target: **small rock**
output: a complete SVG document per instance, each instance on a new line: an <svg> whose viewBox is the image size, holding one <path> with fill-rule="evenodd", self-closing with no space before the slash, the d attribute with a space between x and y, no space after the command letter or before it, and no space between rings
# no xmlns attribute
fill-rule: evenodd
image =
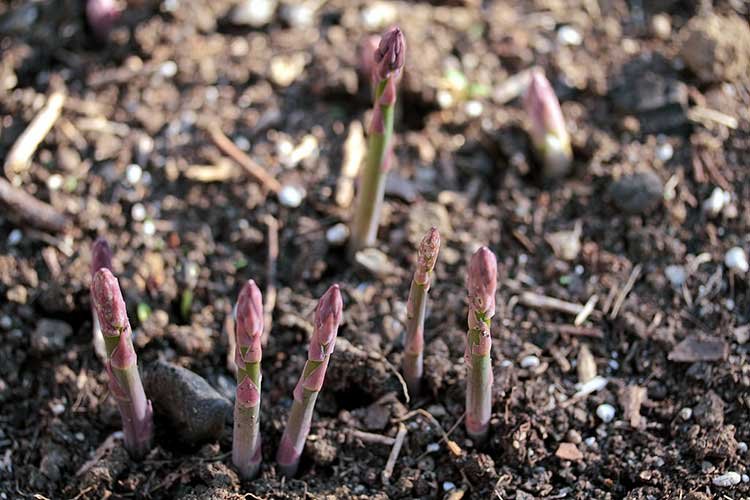
<svg viewBox="0 0 750 500"><path fill-rule="evenodd" d="M56 191L62 187L64 180L61 174L53 174L48 178L47 183L47 187L52 191Z"/></svg>
<svg viewBox="0 0 750 500"><path fill-rule="evenodd" d="M583 38L580 32L571 26L565 25L558 30L557 35L557 39L559 43L563 45L567 45L576 46L582 44Z"/></svg>
<svg viewBox="0 0 750 500"><path fill-rule="evenodd" d="M243 0L231 9L227 17L230 22L237 26L247 26L255 28L259 28L271 22L277 7L277 0Z"/></svg>
<svg viewBox="0 0 750 500"><path fill-rule="evenodd" d="M299 28L312 26L315 21L315 14L316 10L314 5L318 2L303 2L301 3L287 4L282 7L281 12L281 18L292 27Z"/></svg>
<svg viewBox="0 0 750 500"><path fill-rule="evenodd" d="M409 242L415 247L417 247L426 233L430 230L431 227L436 227L440 233L441 237L445 240L449 239L451 234L453 233L450 221L450 216L446 207L438 203L426 202L414 205L409 211L407 225L407 233ZM445 257L444 253L441 258Z"/></svg>
<svg viewBox="0 0 750 500"><path fill-rule="evenodd" d="M192 445L197 445L210 440L218 440L224 429L224 423L232 411L232 404L222 396L199 375L187 369L159 360L146 371L144 378L145 389L152 401L157 413L166 416L175 429L179 430L180 439Z"/></svg>
<svg viewBox="0 0 750 500"><path fill-rule="evenodd" d="M555 454L559 458L563 460L578 461L583 459L583 454L580 452L575 444L566 442L562 442L559 446Z"/></svg>
<svg viewBox="0 0 750 500"><path fill-rule="evenodd" d="M674 151L673 147L670 143L666 142L659 145L656 150L656 154L657 158L663 162L670 160L673 157Z"/></svg>
<svg viewBox="0 0 750 500"><path fill-rule="evenodd" d="M531 355L523 358L520 363L520 366L525 369L534 369L540 365L540 361L538 357L533 355Z"/></svg>
<svg viewBox="0 0 750 500"><path fill-rule="evenodd" d="M14 246L21 242L23 238L23 233L20 229L16 228L10 232L8 236L7 241L8 246Z"/></svg>
<svg viewBox="0 0 750 500"><path fill-rule="evenodd" d="M153 221L154 220L148 219L143 224L143 233L147 236L153 236L156 232L156 227Z"/></svg>
<svg viewBox="0 0 750 500"><path fill-rule="evenodd" d="M126 169L126 178L129 184L135 185L139 182L141 178L143 173L142 169L139 165L135 164L130 164Z"/></svg>
<svg viewBox="0 0 750 500"><path fill-rule="evenodd" d="M269 77L275 84L281 87L287 87L293 83L302 73L307 63L307 58L305 54L299 52L293 54L276 56L271 59Z"/></svg>
<svg viewBox="0 0 750 500"><path fill-rule="evenodd" d="M709 198L704 201L702 206L704 211L709 215L713 217L719 216L725 205L731 202L731 193L725 191L718 187L716 187Z"/></svg>
<svg viewBox="0 0 750 500"><path fill-rule="evenodd" d="M568 261L572 261L576 259L580 251L581 247L580 237L581 235L581 226L579 222L573 231L562 231L551 233L545 236L545 239L552 248L554 253L557 258Z"/></svg>
<svg viewBox="0 0 750 500"><path fill-rule="evenodd" d="M466 113L469 117L475 118L481 116L483 112L483 106L481 102L476 100L470 100L464 105L464 109Z"/></svg>
<svg viewBox="0 0 750 500"><path fill-rule="evenodd" d="M681 409L679 414L681 419L682 418L685 422L691 419L693 412L692 408L688 407L685 407Z"/></svg>
<svg viewBox="0 0 750 500"><path fill-rule="evenodd" d="M443 491L450 491L456 488L456 486L453 482L449 482L447 481L442 484Z"/></svg>
<svg viewBox="0 0 750 500"><path fill-rule="evenodd" d="M742 474L742 481L743 483L747 483L750 482L750 476L749 476L746 474Z"/></svg>
<svg viewBox="0 0 750 500"><path fill-rule="evenodd" d="M632 175L626 176L616 181L610 186L609 193L615 205L625 213L635 215L648 213L655 209L661 202L663 195L664 186L660 178L653 171L644 171Z"/></svg>
<svg viewBox="0 0 750 500"><path fill-rule="evenodd" d="M742 477L739 473L731 471L716 477L712 481L713 484L718 487L730 487L738 484L742 481Z"/></svg>
<svg viewBox="0 0 750 500"><path fill-rule="evenodd" d="M614 419L615 413L615 408L609 404L605 403L599 405L596 410L596 415L605 423L609 423Z"/></svg>
<svg viewBox="0 0 750 500"><path fill-rule="evenodd" d="M146 210L143 204L137 203L132 206L131 211L131 216L134 221L140 222L144 220L146 216Z"/></svg>
<svg viewBox="0 0 750 500"><path fill-rule="evenodd" d="M725 255L724 261L727 268L731 271L743 273L747 272L750 268L744 249L740 247L732 247Z"/></svg>
<svg viewBox="0 0 750 500"><path fill-rule="evenodd" d="M408 203L412 203L416 201L418 196L418 192L416 184L402 177L393 171L387 176L385 190L386 195L396 197Z"/></svg>
<svg viewBox="0 0 750 500"><path fill-rule="evenodd" d="M380 277L384 277L397 274L398 270L396 267L384 253L374 248L367 248L357 252L355 256L355 261L374 275Z"/></svg>
<svg viewBox="0 0 750 500"><path fill-rule="evenodd" d="M705 83L723 81L735 81L747 75L747 69L750 65L750 28L745 20L736 15L724 16L710 14L705 16L696 16L680 31L679 38L683 41L680 54L689 68Z"/></svg>
<svg viewBox="0 0 750 500"><path fill-rule="evenodd" d="M597 442L595 437L591 436L592 437L589 437L584 440L584 445L585 443L587 447L592 448L595 446L596 446Z"/></svg>
<svg viewBox="0 0 750 500"><path fill-rule="evenodd" d="M392 3L386 2L378 1L363 9L361 14L362 22L365 28L370 31L379 30L395 22L398 14L396 8Z"/></svg>
<svg viewBox="0 0 750 500"><path fill-rule="evenodd" d="M41 319L38 323L31 337L31 346L33 351L40 354L46 353L57 352L63 349L67 338L72 335L73 331L72 327L67 323L59 320L45 319Z"/></svg>
<svg viewBox="0 0 750 500"><path fill-rule="evenodd" d="M665 40L670 38L672 29L670 16L663 13L654 15L651 19L651 30L655 37Z"/></svg>
<svg viewBox="0 0 750 500"><path fill-rule="evenodd" d="M347 240L349 236L349 229L347 225L343 223L339 223L329 228L326 232L326 239L329 244L338 246L344 244Z"/></svg>
<svg viewBox="0 0 750 500"><path fill-rule="evenodd" d="M741 454L745 454L748 450L748 446L746 442L739 442L738 445L738 452Z"/></svg>
<svg viewBox="0 0 750 500"><path fill-rule="evenodd" d="M300 206L306 195L305 190L297 186L287 185L280 190L278 194L278 198L281 204L290 208L296 208Z"/></svg>
<svg viewBox="0 0 750 500"><path fill-rule="evenodd" d="M750 338L750 324L747 324L734 328L733 333L735 339L739 344L743 344L747 343Z"/></svg>
<svg viewBox="0 0 750 500"><path fill-rule="evenodd" d="M668 280L669 280L673 287L680 288L685 282L687 278L687 272L683 266L677 265L670 265L665 268L664 273Z"/></svg>

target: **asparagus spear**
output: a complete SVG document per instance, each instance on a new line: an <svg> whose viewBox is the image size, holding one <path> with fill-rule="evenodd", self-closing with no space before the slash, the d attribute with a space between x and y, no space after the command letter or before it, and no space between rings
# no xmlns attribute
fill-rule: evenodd
<svg viewBox="0 0 750 500"><path fill-rule="evenodd" d="M92 299L101 327L107 354L106 366L109 377L109 389L116 399L123 423L125 446L133 458L142 458L150 450L153 430L151 401L146 398L137 365L137 358L132 342L132 334L125 305L117 278L106 268L100 268L93 277L91 288Z"/></svg>
<svg viewBox="0 0 750 500"><path fill-rule="evenodd" d="M249 280L243 287L237 300L235 328L236 348L235 355L237 384L234 414L234 427L232 455L234 464L243 479L252 479L258 472L261 461L261 440L259 430L261 379L260 363L262 358L261 339L264 328L264 316L262 294L253 280Z"/></svg>
<svg viewBox="0 0 750 500"><path fill-rule="evenodd" d="M530 133L536 156L542 166L542 174L545 179L550 179L563 177L569 173L571 167L573 155L569 135L566 128L559 102L548 80L541 71L534 71L524 98L524 105L530 118Z"/></svg>
<svg viewBox="0 0 750 500"><path fill-rule="evenodd" d="M468 298L469 302L468 329L465 356L467 369L466 410L466 429L472 439L480 440L486 437L488 429L492 403L491 390L493 378L490 352L491 348L490 323L495 313L495 297L497 277L497 265L495 255L486 247L482 247L472 257L468 271Z"/></svg>
<svg viewBox="0 0 750 500"><path fill-rule="evenodd" d="M419 244L417 266L412 280L407 303L407 326L404 353L402 360L402 370L410 394L414 396L419 394L423 370L424 324L427 296L431 283L431 275L436 262L440 246L440 236L438 230L433 226Z"/></svg>
<svg viewBox="0 0 750 500"><path fill-rule="evenodd" d="M91 250L92 257L91 264L91 274L92 278L98 270L104 268L112 271L112 253L108 243L102 236L93 243ZM92 340L95 352L102 362L106 362L107 356L105 345L98 317L93 302L92 305L93 327L93 336Z"/></svg>
<svg viewBox="0 0 750 500"><path fill-rule="evenodd" d="M343 303L338 285L332 285L321 298L315 312L314 328L308 351L308 358L298 383L294 390L294 399L288 421L278 449L277 460L281 473L290 478L296 474L301 456L310 428L315 402L323 384L330 356L334 349L336 336L342 316Z"/></svg>
<svg viewBox="0 0 750 500"><path fill-rule="evenodd" d="M373 72L375 84L373 117L369 129L368 148L365 167L360 176L355 213L353 218L349 252L352 256L360 249L373 245L376 239L382 203L384 195L386 176L390 165L392 150L391 143L394 121L394 105L396 101L396 84L404 65L405 51L406 47L403 33L398 27L394 27L384 34L374 55L375 68Z"/></svg>

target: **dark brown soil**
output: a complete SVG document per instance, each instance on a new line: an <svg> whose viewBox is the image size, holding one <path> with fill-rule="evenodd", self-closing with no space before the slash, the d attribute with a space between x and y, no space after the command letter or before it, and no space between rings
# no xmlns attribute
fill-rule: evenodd
<svg viewBox="0 0 750 500"><path fill-rule="evenodd" d="M506 498L747 498L750 484L715 485L724 473L748 474L750 288L747 275L725 267L724 254L735 245L750 251L750 86L725 58L717 75L686 65L680 54L684 26L699 16L729 16L735 29L747 28L748 5L739 1L513 0L383 3L342 0L316 1L309 26L285 14L291 2L282 5L267 25L257 28L231 26L228 0L134 0L107 44L96 41L85 26L81 0L7 1L0 5L0 154L2 159L54 89L68 95L61 117L38 148L29 169L11 176L24 190L72 217L68 234L40 233L5 210L0 221L0 498ZM131 462L117 437L119 418L91 343L89 280L90 244L104 235L115 250L114 269L126 294L142 366L164 359L193 370L230 398L234 383L226 362L228 319L241 284L251 277L267 288L270 218L279 224L278 293L268 348L264 352L262 418L264 464L259 479L241 483L231 467L231 424L219 441L191 446L157 414L156 445L144 462ZM408 37L408 56L399 99L394 168L377 247L390 258L391 268L368 270L346 262L346 251L326 240L326 231L351 216L333 200L350 123L369 121L369 86L358 72L359 44L391 22L398 22ZM481 244L498 254L501 275L493 331L494 411L487 443L471 443L464 431L465 270L469 256ZM343 287L346 314L297 480L282 480L272 460L305 355L315 300L334 281ZM575 146L575 174L547 187L536 178L520 98L505 98L506 79L534 65L542 67L559 94ZM414 244L430 224L439 226L444 238L427 318L426 395L407 402L397 376ZM297 209L284 206L238 166L219 182L199 181L191 165L221 165L223 156L206 130L215 125L282 184L304 188L307 196ZM578 349L586 342L608 386L588 396L576 397ZM596 308L582 326L569 314L527 305L526 291L581 304L597 295ZM402 422L408 433L388 484L381 479L391 446L363 441L354 429L394 438ZM581 223L581 249L571 262L558 259L548 241L551 233L572 230ZM188 317L179 311L187 265L199 268ZM714 217L702 208L716 186L731 194L730 204ZM604 423L596 411L604 402L615 408L614 420ZM292 163L289 151L305 141L315 146ZM685 284L673 287L674 267L681 265ZM702 108L724 113L717 119L700 115ZM745 35L723 39L722 51Z"/></svg>

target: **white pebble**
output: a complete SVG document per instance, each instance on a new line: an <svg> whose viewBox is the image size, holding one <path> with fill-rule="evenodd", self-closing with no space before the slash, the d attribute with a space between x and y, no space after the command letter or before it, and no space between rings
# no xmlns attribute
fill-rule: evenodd
<svg viewBox="0 0 750 500"><path fill-rule="evenodd" d="M347 225L342 223L339 223L329 228L326 232L326 239L330 244L335 245L341 245L346 241L349 236L349 229Z"/></svg>
<svg viewBox="0 0 750 500"><path fill-rule="evenodd" d="M177 73L178 68L177 64L173 61L169 60L169 61L164 62L161 66L159 70L160 74L166 78L170 78L174 77Z"/></svg>
<svg viewBox="0 0 750 500"><path fill-rule="evenodd" d="M482 115L483 111L483 106L481 102L475 100L471 100L465 103L465 111L468 116L476 118Z"/></svg>
<svg viewBox="0 0 750 500"><path fill-rule="evenodd" d="M595 376L595 377L583 384L577 384L578 391L574 397L582 397L589 394L597 392L607 386L608 380L601 376Z"/></svg>
<svg viewBox="0 0 750 500"><path fill-rule="evenodd" d="M537 367L540 365L540 361L538 357L533 355L531 355L523 358L520 362L520 367L527 369L532 369Z"/></svg>
<svg viewBox="0 0 750 500"><path fill-rule="evenodd" d="M618 370L620 366L618 361L612 359L608 361L608 365L611 370Z"/></svg>
<svg viewBox="0 0 750 500"><path fill-rule="evenodd" d="M380 29L396 21L398 14L396 7L390 3L382 2L376 2L367 7L362 11L361 16L364 27L371 31Z"/></svg>
<svg viewBox="0 0 750 500"><path fill-rule="evenodd" d="M78 432L74 434L74 436L77 440L82 442L83 441L85 440L85 437L83 433L82 432Z"/></svg>
<svg viewBox="0 0 750 500"><path fill-rule="evenodd" d="M427 445L426 450L428 453L435 452L439 451L440 447L439 443L431 443Z"/></svg>
<svg viewBox="0 0 750 500"><path fill-rule="evenodd" d="M709 198L703 202L703 210L708 214L712 216L717 216L721 212L725 205L729 204L731 201L731 194L716 186L712 192Z"/></svg>
<svg viewBox="0 0 750 500"><path fill-rule="evenodd" d="M438 90L436 97L439 106L443 109L447 109L453 106L454 102L453 96L449 91L445 90Z"/></svg>
<svg viewBox="0 0 750 500"><path fill-rule="evenodd" d="M666 161L670 160L673 156L674 151L673 146L669 143L666 143L659 145L656 151L657 157L662 161Z"/></svg>
<svg viewBox="0 0 750 500"><path fill-rule="evenodd" d="M153 221L151 220L146 220L143 225L143 231L145 235L150 236L154 235L156 231L156 229Z"/></svg>
<svg viewBox="0 0 750 500"><path fill-rule="evenodd" d="M715 486L722 487L730 487L739 484L742 479L739 473L731 471L714 478L712 482Z"/></svg>
<svg viewBox="0 0 750 500"><path fill-rule="evenodd" d="M134 220L139 222L144 220L146 216L146 210L142 203L137 203L132 206L131 211L131 216Z"/></svg>
<svg viewBox="0 0 750 500"><path fill-rule="evenodd" d="M177 9L179 5L179 0L164 0L164 1L162 5L163 9L167 12L175 12Z"/></svg>
<svg viewBox="0 0 750 500"><path fill-rule="evenodd" d="M592 436L587 438L584 441L587 447L592 448L597 444L596 439L596 438Z"/></svg>
<svg viewBox="0 0 750 500"><path fill-rule="evenodd" d="M287 185L282 188L278 195L279 200L281 204L287 207L294 208L299 207L304 199L305 195L305 191L301 188L291 185Z"/></svg>
<svg viewBox="0 0 750 500"><path fill-rule="evenodd" d="M746 474L742 474L742 482L746 483L750 482L750 476L749 476Z"/></svg>
<svg viewBox="0 0 750 500"><path fill-rule="evenodd" d="M724 261L726 266L731 270L743 273L747 272L750 268L744 250L740 247L733 247L726 253Z"/></svg>
<svg viewBox="0 0 750 500"><path fill-rule="evenodd" d="M748 447L747 443L743 441L738 443L738 450L740 454L744 454L748 451Z"/></svg>
<svg viewBox="0 0 750 500"><path fill-rule="evenodd" d="M687 278L687 272L683 266L677 265L670 265L665 268L664 273L668 280L669 280L673 287L679 288L684 284Z"/></svg>
<svg viewBox="0 0 750 500"><path fill-rule="evenodd" d="M126 178L128 182L132 185L137 184L141 179L143 171L141 167L137 164L132 164L127 166L126 173Z"/></svg>
<svg viewBox="0 0 750 500"><path fill-rule="evenodd" d="M501 361L500 366L502 368L507 368L511 366L512 366L513 363L509 360L505 359Z"/></svg>
<svg viewBox="0 0 750 500"><path fill-rule="evenodd" d="M447 481L442 484L442 487L445 492L450 491L456 488L455 484L452 482Z"/></svg>
<svg viewBox="0 0 750 500"><path fill-rule="evenodd" d="M693 411L690 407L685 407L680 410L680 416L683 420L687 421L688 419L689 421L692 416Z"/></svg>
<svg viewBox="0 0 750 500"><path fill-rule="evenodd" d="M0 318L0 328L2 328L5 330L9 330L12 326L13 324L11 316L5 315Z"/></svg>
<svg viewBox="0 0 750 500"><path fill-rule="evenodd" d="M582 36L578 30L568 25L566 25L561 27L558 31L557 36L558 42L564 45L571 45L576 46L582 44Z"/></svg>
<svg viewBox="0 0 750 500"><path fill-rule="evenodd" d="M246 137L242 136L237 136L234 141L236 146L240 149L244 151L249 151L251 147L251 143L250 142Z"/></svg>
<svg viewBox="0 0 750 500"><path fill-rule="evenodd" d="M64 179L60 174L53 174L48 178L47 183L47 187L52 191L57 191L62 187Z"/></svg>
<svg viewBox="0 0 750 500"><path fill-rule="evenodd" d="M64 412L66 408L64 404L60 403L54 403L56 404L52 404L50 408L52 412L55 416L59 416L60 415Z"/></svg>
<svg viewBox="0 0 750 500"><path fill-rule="evenodd" d="M23 234L21 230L16 228L11 231L8 236L7 240L7 244L10 246L14 246L18 244L22 240L23 236Z"/></svg>
<svg viewBox="0 0 750 500"><path fill-rule="evenodd" d="M609 423L614 419L615 413L615 408L609 404L605 403L598 406L596 410L596 415L605 423Z"/></svg>
<svg viewBox="0 0 750 500"><path fill-rule="evenodd" d="M734 300L730 299L727 299L725 302L725 306L727 310L731 312L732 311L734 310L736 304L735 304Z"/></svg>

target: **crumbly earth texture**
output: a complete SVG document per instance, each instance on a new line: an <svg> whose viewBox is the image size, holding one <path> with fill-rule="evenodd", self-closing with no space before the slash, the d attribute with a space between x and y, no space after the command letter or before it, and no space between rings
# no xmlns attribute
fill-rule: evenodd
<svg viewBox="0 0 750 500"><path fill-rule="evenodd" d="M734 1L521 0L250 2L252 9L231 13L228 0L132 0L105 44L86 28L82 0L6 1L0 6L0 161L55 89L67 95L60 117L38 147L28 168L7 174L20 188L71 216L68 234L44 234L0 211L0 498L292 499L297 498L744 498L750 495L747 448L750 441L750 290L747 274L727 269L723 256L736 245L750 252L750 90L746 71L729 71L731 58L699 75L681 56L684 27L714 26L705 15L747 23L748 4ZM141 462L130 461L118 433L121 421L91 341L90 246L98 235L107 238L128 307L143 371L160 359L195 371L226 399L233 398L234 377L227 363L233 303L243 282L252 277L269 298L269 262L275 224L279 232L272 327L263 360L261 423L264 461L258 479L241 483L231 465L231 421L217 440L190 442L157 410L153 451ZM351 123L370 121L371 91L358 66L362 42L397 22L407 37L406 69L400 82L393 157L377 250L360 264L348 264L340 223L348 223L352 209L336 204L336 189ZM471 442L464 431L466 268L470 255L485 244L499 257L499 280L493 334L494 405L487 442ZM343 323L297 478L283 480L272 462L306 353L316 299L334 282L340 284L345 304ZM542 67L560 98L575 152L574 174L549 186L538 178L517 83L530 66ZM425 386L422 395L407 401L397 375L416 243L430 226L438 226L443 242L431 289L425 331ZM209 128L217 127L287 190L278 195L268 192L213 143ZM607 386L578 397L578 351L586 343ZM575 315L539 305L528 292L581 305L597 296L589 316L574 326ZM558 259L546 236L568 230L573 259ZM387 482L382 474L400 425L406 428L404 444ZM703 209L715 188L722 189L718 211ZM721 57L741 49L722 37Z"/></svg>

